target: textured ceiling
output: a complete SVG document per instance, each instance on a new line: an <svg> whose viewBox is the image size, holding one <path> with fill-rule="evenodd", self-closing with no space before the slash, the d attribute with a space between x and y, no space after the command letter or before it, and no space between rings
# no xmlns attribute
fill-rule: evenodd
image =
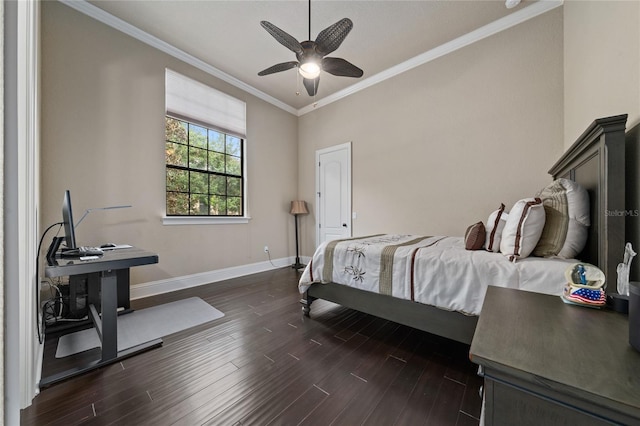
<svg viewBox="0 0 640 426"><path fill-rule="evenodd" d="M260 26L260 20L268 20L300 41L308 39L309 2L302 0L274 1L171 0L153 1L130 0L126 1L100 0L89 3L155 37L232 76L244 83L298 110L337 92L348 90L351 85L375 76L395 66L527 7L534 2L525 2L512 9L507 9L503 0L441 1L337 1L317 0L311 1L311 38L315 39L321 30L345 17L353 21L354 27L340 47L329 56L344 58L364 70L364 77L357 79L321 73L318 93L315 100L307 95L295 69L261 77L256 73L274 64L295 60L295 55L279 43Z"/></svg>

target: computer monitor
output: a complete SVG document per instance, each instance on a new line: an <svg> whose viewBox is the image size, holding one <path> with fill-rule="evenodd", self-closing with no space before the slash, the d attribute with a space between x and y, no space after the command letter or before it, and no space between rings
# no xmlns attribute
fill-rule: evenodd
<svg viewBox="0 0 640 426"><path fill-rule="evenodd" d="M65 233L64 238L66 245L66 250L76 249L75 231L73 219L72 208L71 204L70 191L66 190L64 195L62 207L62 215Z"/></svg>

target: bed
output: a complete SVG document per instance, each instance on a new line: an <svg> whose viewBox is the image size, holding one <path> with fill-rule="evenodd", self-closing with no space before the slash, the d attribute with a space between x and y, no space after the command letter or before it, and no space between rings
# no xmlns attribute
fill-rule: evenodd
<svg viewBox="0 0 640 426"><path fill-rule="evenodd" d="M501 254L478 251L466 253L460 238L437 236L391 235L373 235L342 242L329 242L320 246L301 277L299 287L303 296L301 300L303 314L310 317L313 300L324 299L366 313L470 345L474 332L487 285L507 286L553 294L557 286L552 277L559 277L571 261L556 259L542 259L528 258L510 262ZM577 259L598 266L613 285L609 285L608 291L615 291L616 267L623 258L625 238L625 128L627 115L619 115L595 120L551 168L548 173L555 179L563 178L572 180L587 190L589 195L590 225L585 246ZM342 274L350 276L351 287L336 282L339 275L332 268L334 261L333 256L345 256L332 249L348 243L351 258L373 253L372 257L389 256L391 266L358 268L337 266ZM527 278L532 273L526 268L532 268L544 278L535 285L527 285ZM471 304L461 304L456 295L466 291L465 297L472 300ZM462 272L472 274L473 278L465 278L466 285L458 277ZM534 266L539 260L547 261L544 267ZM392 245L392 253L382 253ZM396 285L401 281L408 282L405 286ZM443 257L443 252L455 254ZM468 285L475 281L480 285ZM362 258L357 264L363 266ZM380 286L374 290L370 286Z"/></svg>

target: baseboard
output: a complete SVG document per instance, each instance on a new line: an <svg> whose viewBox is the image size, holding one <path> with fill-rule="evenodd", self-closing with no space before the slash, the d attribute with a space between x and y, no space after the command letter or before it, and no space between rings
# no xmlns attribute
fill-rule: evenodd
<svg viewBox="0 0 640 426"><path fill-rule="evenodd" d="M216 270L190 275L149 282L130 286L130 298L133 300L166 293L198 286L257 273L289 266L293 264L296 259L293 257L272 260L272 262L266 261L245 265ZM302 257L301 260L306 263L311 259Z"/></svg>

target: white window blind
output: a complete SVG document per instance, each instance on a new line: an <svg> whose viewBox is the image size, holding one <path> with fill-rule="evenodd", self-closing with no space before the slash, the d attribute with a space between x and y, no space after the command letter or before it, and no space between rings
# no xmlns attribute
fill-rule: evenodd
<svg viewBox="0 0 640 426"><path fill-rule="evenodd" d="M209 126L226 133L246 139L246 104L242 101L166 68L165 89L166 113L177 118L198 122L204 125Z"/></svg>

